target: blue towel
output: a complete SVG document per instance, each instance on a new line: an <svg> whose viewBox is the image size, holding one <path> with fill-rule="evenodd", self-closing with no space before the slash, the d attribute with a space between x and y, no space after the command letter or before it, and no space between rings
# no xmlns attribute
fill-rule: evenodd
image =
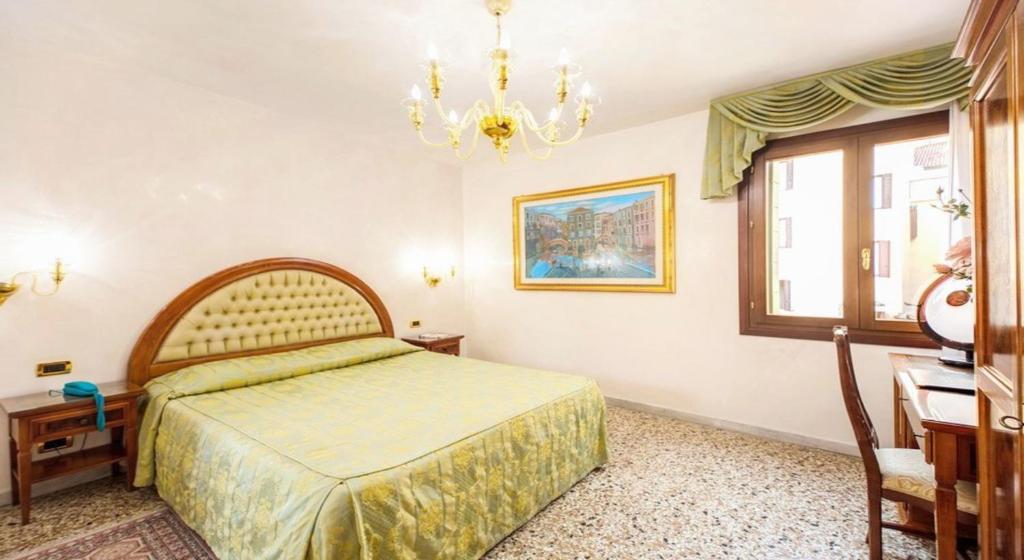
<svg viewBox="0 0 1024 560"><path fill-rule="evenodd" d="M97 408L97 419L96 424L99 431L104 431L105 425L104 398L95 384L85 381L73 381L65 384L63 388L63 392L66 396L77 397L93 397Z"/></svg>

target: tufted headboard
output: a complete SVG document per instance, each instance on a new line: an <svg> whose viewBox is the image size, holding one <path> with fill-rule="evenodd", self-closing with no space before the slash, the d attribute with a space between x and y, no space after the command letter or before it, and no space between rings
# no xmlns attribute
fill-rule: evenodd
<svg viewBox="0 0 1024 560"><path fill-rule="evenodd" d="M151 379L188 366L209 361L279 352L311 346L374 336L393 336L393 327L387 311L379 297L363 281L344 270L324 262L294 258L275 258L249 262L216 273L191 286L158 313L137 341L128 363L128 381L141 386Z"/></svg>

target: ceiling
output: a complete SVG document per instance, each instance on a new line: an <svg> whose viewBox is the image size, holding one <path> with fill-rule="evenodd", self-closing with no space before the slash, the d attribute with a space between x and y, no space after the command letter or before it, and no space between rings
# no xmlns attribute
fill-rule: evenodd
<svg viewBox="0 0 1024 560"><path fill-rule="evenodd" d="M8 55L57 50L110 64L134 67L220 94L355 133L407 139L413 136L400 102L423 73L420 65L428 43L434 41L448 65L445 103L460 111L486 94L486 51L494 41L493 20L478 0L7 0L0 5L0 38ZM954 40L969 0L516 0L503 26L511 36L516 65L510 84L510 99L523 99L541 117L552 106L554 74L550 69L561 47L566 47L603 100L592 121L592 133L616 130L705 108L711 98L803 75Z"/></svg>

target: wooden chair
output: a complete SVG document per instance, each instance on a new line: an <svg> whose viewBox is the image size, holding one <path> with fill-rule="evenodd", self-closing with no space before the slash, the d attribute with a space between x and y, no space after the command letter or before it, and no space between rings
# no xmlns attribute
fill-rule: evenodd
<svg viewBox="0 0 1024 560"><path fill-rule="evenodd" d="M882 521L882 498L914 506L934 513L935 482L933 468L926 461L920 449L879 448L878 437L861 398L854 371L846 326L837 326L832 330L837 352L839 377L846 410L852 425L866 474L868 501L868 541L871 560L882 560L882 528L893 529L934 539L934 531L920 526ZM958 524L977 527L978 502L976 485L961 481L957 486Z"/></svg>

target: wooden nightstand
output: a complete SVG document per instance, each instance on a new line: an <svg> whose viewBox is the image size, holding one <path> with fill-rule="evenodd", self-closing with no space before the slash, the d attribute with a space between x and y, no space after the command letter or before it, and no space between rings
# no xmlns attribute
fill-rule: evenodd
<svg viewBox="0 0 1024 560"><path fill-rule="evenodd" d="M402 340L406 342L423 348L432 352L447 354L456 356L460 356L460 342L464 337L464 335L452 334L440 339L424 340L417 337L403 337Z"/></svg>
<svg viewBox="0 0 1024 560"><path fill-rule="evenodd" d="M110 430L111 444L75 451L65 451L45 459L32 462L32 449L43 442L96 431L96 407L92 397L77 398L65 397L61 394L38 393L19 397L0 399L0 407L8 415L10 442L11 479L13 504L21 506L22 525L30 522L31 484L108 464L116 475L120 470L119 461L125 461L128 488L132 489L137 453L137 401L143 390L126 382L113 382L97 385L105 400L106 429Z"/></svg>

